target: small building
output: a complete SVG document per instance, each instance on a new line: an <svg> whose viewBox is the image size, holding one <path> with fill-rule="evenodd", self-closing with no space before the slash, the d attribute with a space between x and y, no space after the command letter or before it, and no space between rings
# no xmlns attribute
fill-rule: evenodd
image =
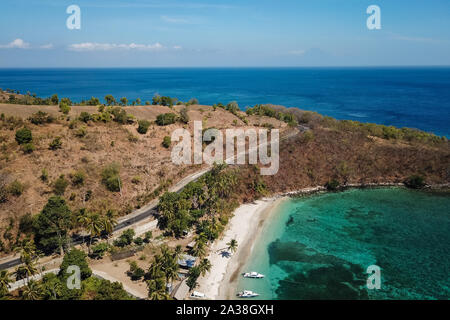
<svg viewBox="0 0 450 320"><path fill-rule="evenodd" d="M173 292L172 297L177 300L184 300L188 294L189 290L189 288L187 284L186 285L186 280L183 280L175 289Z"/></svg>
<svg viewBox="0 0 450 320"><path fill-rule="evenodd" d="M186 254L182 254L180 258L178 259L178 263L180 266L180 267L189 269L192 268L195 264L197 260L197 258L193 256Z"/></svg>

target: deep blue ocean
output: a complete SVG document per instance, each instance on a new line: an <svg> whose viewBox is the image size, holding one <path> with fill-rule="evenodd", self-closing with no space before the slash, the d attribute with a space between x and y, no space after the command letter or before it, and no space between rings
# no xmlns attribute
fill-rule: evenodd
<svg viewBox="0 0 450 320"><path fill-rule="evenodd" d="M257 104L270 103L316 111L322 114L337 118L416 128L442 135L450 136L450 67L434 68L179 68L125 69L0 69L0 87L35 93L39 96L47 96L56 93L61 97L68 97L75 101L112 94L118 98L150 100L156 94L172 96L184 101L194 97L202 104L226 103L232 101L237 101L242 109Z"/></svg>

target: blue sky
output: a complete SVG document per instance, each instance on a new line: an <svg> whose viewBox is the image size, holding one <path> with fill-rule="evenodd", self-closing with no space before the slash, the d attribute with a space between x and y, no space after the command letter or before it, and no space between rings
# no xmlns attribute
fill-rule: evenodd
<svg viewBox="0 0 450 320"><path fill-rule="evenodd" d="M0 5L2 14L0 21L0 67L138 67L247 66L333 66L450 65L450 0L239 0L68 0L2 0ZM67 15L66 8L74 3L81 8L81 30L69 30L66 26ZM378 5L381 9L381 30L367 30L366 23L368 16L366 10L369 5Z"/></svg>

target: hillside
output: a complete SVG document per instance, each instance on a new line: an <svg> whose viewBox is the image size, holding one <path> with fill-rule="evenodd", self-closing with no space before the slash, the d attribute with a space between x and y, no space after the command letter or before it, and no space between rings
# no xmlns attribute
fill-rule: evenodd
<svg viewBox="0 0 450 320"><path fill-rule="evenodd" d="M77 119L83 111L92 114L99 113L97 106L73 106L67 115L62 114L57 106L45 106L0 104L0 147L0 191L2 198L0 205L0 239L3 245L3 253L10 251L16 242L21 218L28 214L34 215L40 212L50 196L63 187L63 192L58 191L67 201L73 211L86 207L88 211L103 214L110 209L116 211L119 216L127 214L147 203L182 178L201 169L202 165L190 166L178 166L173 164L170 157L170 149L162 146L163 138L170 135L177 128L185 127L193 132L193 120L202 121L204 128L214 127L220 129L235 127L245 128L256 127L269 123L272 127L287 128L286 123L272 118L255 116L247 117L248 126L235 115L221 108L214 109L209 106L192 105L187 108L187 113L190 120L188 124L178 122L165 126L158 126L154 121L159 114L172 113L179 115L184 106L180 105L172 107L154 106L122 107L128 115L133 115L131 120L124 124L113 121L84 122ZM120 178L119 190L109 191L103 180L102 174L105 168L117 170ZM25 126L31 130L34 149L32 152L25 149L26 144L19 145L15 139L15 132ZM50 123L32 124L30 118L35 117L39 111L46 112L42 119L52 118ZM137 130L139 120L149 120L150 124L147 134L139 134ZM58 138L62 145L52 150L50 144Z"/></svg>

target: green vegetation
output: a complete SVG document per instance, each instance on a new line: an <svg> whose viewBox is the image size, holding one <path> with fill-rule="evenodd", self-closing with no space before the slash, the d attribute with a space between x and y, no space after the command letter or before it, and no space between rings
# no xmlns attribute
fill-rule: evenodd
<svg viewBox="0 0 450 320"><path fill-rule="evenodd" d="M169 136L165 136L163 139L162 146L165 148L169 148L171 144L171 137Z"/></svg>
<svg viewBox="0 0 450 320"><path fill-rule="evenodd" d="M117 163L111 163L111 164L105 167L101 172L102 182L106 187L109 191L115 192L119 192L121 189L121 180L119 174L120 173L119 166Z"/></svg>
<svg viewBox="0 0 450 320"><path fill-rule="evenodd" d="M167 96L163 96L155 95L152 100L152 104L155 105L159 105L172 107L173 105L177 103L177 99L176 98L172 98Z"/></svg>
<svg viewBox="0 0 450 320"><path fill-rule="evenodd" d="M415 129L407 128L397 128L392 126L388 126L369 123L362 123L357 121L345 120L337 120L330 117L322 117L321 124L326 127L341 131L357 132L369 136L376 137L388 140L402 140L410 142L417 142L434 145L434 144L447 143L447 138L436 136L436 135Z"/></svg>
<svg viewBox="0 0 450 320"><path fill-rule="evenodd" d="M104 97L107 106L113 106L117 104L116 100L112 95L108 95Z"/></svg>
<svg viewBox="0 0 450 320"><path fill-rule="evenodd" d="M160 114L158 115L156 120L156 124L160 126L164 126L172 124L176 122L177 121L177 117L176 114L172 113L166 113L164 114Z"/></svg>
<svg viewBox="0 0 450 320"><path fill-rule="evenodd" d="M137 265L136 261L131 261L130 264L130 268L128 272L127 273L129 277L130 275L131 280L135 281L139 280L143 278L145 274L145 271Z"/></svg>
<svg viewBox="0 0 450 320"><path fill-rule="evenodd" d="M181 108L180 115L180 121L185 124L188 124L189 121L189 117L187 112L187 108L183 108L182 110Z"/></svg>
<svg viewBox="0 0 450 320"><path fill-rule="evenodd" d="M340 184L336 179L331 179L333 180L328 181L325 186L327 189L327 190L331 191L335 191L339 188Z"/></svg>
<svg viewBox="0 0 450 320"><path fill-rule="evenodd" d="M248 114L246 115L254 115L265 116L278 119L279 120L288 123L288 124L293 126L297 124L297 120L296 120L294 115L290 113L285 113L277 111L274 109L266 105L262 105L258 104L259 105L256 105L252 108L247 109L246 113Z"/></svg>
<svg viewBox="0 0 450 320"><path fill-rule="evenodd" d="M30 116L28 120L33 124L38 125L49 123L51 123L55 120L52 116L47 113L42 111L39 111Z"/></svg>
<svg viewBox="0 0 450 320"><path fill-rule="evenodd" d="M126 97L122 97L120 100L120 105L123 106L127 106L128 104L128 99Z"/></svg>
<svg viewBox="0 0 450 320"><path fill-rule="evenodd" d="M73 249L66 253L60 266L60 270L58 274L48 273L40 281L28 280L27 285L19 290L19 298L26 300L128 300L132 299L118 282L112 283L110 281L99 279L92 277L92 272L87 263L85 253L77 249ZM32 257L36 254L36 249L31 241L27 241L21 249L21 259L24 265L20 266L16 271L20 279L26 278L27 279L38 272L35 261ZM76 288L70 289L67 285L68 277L74 273L68 273L68 267L73 265L80 267L81 283L81 288ZM3 297L9 298L8 287L12 280L12 275L6 271L0 271L0 299Z"/></svg>
<svg viewBox="0 0 450 320"><path fill-rule="evenodd" d="M60 175L58 179L54 182L53 191L56 195L63 195L69 183L65 178L65 176L64 175Z"/></svg>
<svg viewBox="0 0 450 320"><path fill-rule="evenodd" d="M48 180L48 173L47 169L43 168L45 169L42 169L40 178L43 182L47 182Z"/></svg>
<svg viewBox="0 0 450 320"><path fill-rule="evenodd" d="M150 122L146 120L140 120L139 119L138 124L137 132L141 134L146 134L150 125Z"/></svg>
<svg viewBox="0 0 450 320"><path fill-rule="evenodd" d="M50 142L49 147L52 150L57 150L62 148L62 144L61 137L57 137L55 138Z"/></svg>
<svg viewBox="0 0 450 320"><path fill-rule="evenodd" d="M59 248L61 256L67 243L67 238L68 232L71 226L71 212L64 199L58 196L54 196L49 198L47 203L39 214L35 218L33 222L33 232L36 245L39 250L47 254L53 253Z"/></svg>
<svg viewBox="0 0 450 320"><path fill-rule="evenodd" d="M92 251L90 255L91 258L95 259L99 259L103 258L103 257L109 249L109 247L108 243L104 242L102 242L92 247Z"/></svg>
<svg viewBox="0 0 450 320"><path fill-rule="evenodd" d="M166 230L170 234L180 238L184 231L189 229L195 225L198 233L204 233L209 241L217 238L223 226L217 223L216 216L228 215L234 208L236 204L232 200L233 189L237 184L237 179L234 170L226 170L226 165L215 165L213 169L200 178L198 181L189 183L180 193L174 193L166 192L161 198L158 207L159 218L158 222L161 228Z"/></svg>
<svg viewBox="0 0 450 320"><path fill-rule="evenodd" d="M26 143L22 145L22 150L25 154L29 154L32 153L35 149L35 147L33 143Z"/></svg>
<svg viewBox="0 0 450 320"><path fill-rule="evenodd" d="M409 188L416 189L420 189L424 187L425 185L425 178L419 175L412 175L405 180L404 184Z"/></svg>
<svg viewBox="0 0 450 320"><path fill-rule="evenodd" d="M8 192L12 195L18 197L22 194L24 190L24 186L20 181L16 180L14 180L8 187Z"/></svg>
<svg viewBox="0 0 450 320"><path fill-rule="evenodd" d="M87 256L83 251L76 249L72 249L64 255L63 261L60 267L60 270L58 276L65 280L69 275L67 272L68 266L77 266L80 268L80 272L81 280L84 280L88 278L92 275L92 270L90 269L86 260Z"/></svg>
<svg viewBox="0 0 450 320"><path fill-rule="evenodd" d="M15 138L15 139L19 145L32 142L32 134L31 130L25 127L16 131Z"/></svg>
<svg viewBox="0 0 450 320"><path fill-rule="evenodd" d="M92 119L91 115L87 112L81 112L79 116L79 120L84 122L86 123L92 120Z"/></svg>
<svg viewBox="0 0 450 320"><path fill-rule="evenodd" d="M125 247L130 245L133 243L133 239L135 235L135 233L133 229L128 229L124 231L123 232L119 238L114 241L114 246L121 247Z"/></svg>
<svg viewBox="0 0 450 320"><path fill-rule="evenodd" d="M69 114L69 113L71 109L68 103L62 101L59 106L60 110L60 112L61 112L66 115Z"/></svg>
<svg viewBox="0 0 450 320"><path fill-rule="evenodd" d="M80 171L75 171L77 172L73 172L70 176L72 183L75 186L79 186L83 185L85 180L85 176L84 172Z"/></svg>
<svg viewBox="0 0 450 320"><path fill-rule="evenodd" d="M145 276L149 292L149 298L152 300L169 300L169 295L166 289L168 284L172 285L173 281L179 278L178 274L179 268L178 260L181 256L182 250L181 246L178 246L174 249L169 248L166 244L160 247L160 252L155 255L149 268Z"/></svg>

